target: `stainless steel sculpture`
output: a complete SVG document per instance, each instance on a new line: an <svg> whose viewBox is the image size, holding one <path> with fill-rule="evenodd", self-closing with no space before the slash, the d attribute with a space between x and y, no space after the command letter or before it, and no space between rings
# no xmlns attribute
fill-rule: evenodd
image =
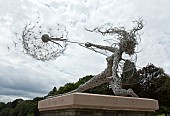
<svg viewBox="0 0 170 116"><path fill-rule="evenodd" d="M73 92L82 92L88 89L93 88L100 85L105 83L110 82L112 89L115 95L122 96L127 96L129 95L134 97L138 97L133 91L130 87L128 90L124 89L122 89L122 80L120 76L118 74L118 66L121 60L125 60L121 58L123 53L130 55L133 55L135 52L135 48L138 43L137 42L138 36L137 38L138 32L138 31L142 29L143 28L143 24L142 21L135 21L135 23L137 23L136 27L133 27L133 29L128 31L126 31L124 27L116 28L118 27L113 28L111 27L103 31L102 30L103 27L98 27L92 30L87 30L93 32L98 32L102 34L103 35L108 35L106 34L112 35L116 35L117 38L115 39L119 40L117 44L114 45L116 46L106 46L98 45L91 43L85 43L85 46L88 47L93 47L111 52L112 54L112 55L106 58L107 64L107 68L102 72L94 77L84 84L79 86L76 90L72 91ZM131 68L130 66L129 68Z"/></svg>
<svg viewBox="0 0 170 116"><path fill-rule="evenodd" d="M99 45L88 42L86 43L73 42L68 40L67 37L67 32L65 29L61 31L58 29L61 33L66 33L64 38L63 34L57 35L51 35L50 32L52 29L45 33L40 32L42 31L37 31L37 28L33 27L28 27L29 25L26 26L23 32L22 39L23 37L23 46L27 53L31 55L35 58L39 60L47 60L55 58L59 56L58 54L62 54L66 48L66 46L68 42L73 43L77 43L82 46L99 53L101 52L96 51L96 49L100 49L111 53L111 55L110 56L106 58L107 64L107 66L104 71L97 75L84 84L80 85L77 89L70 92L68 93L77 92L82 92L91 88L93 88L102 84L107 83L109 82L113 91L115 95L121 96L125 96L129 95L134 97L138 97L133 91L130 87L127 91L126 89L122 89L122 78L118 73L118 68L121 61L125 61L126 60L121 57L123 53L127 54L130 56L135 54L135 50L137 43L138 45L137 39L140 39L139 33L137 32L143 28L143 23L140 19L139 21L135 21L133 22L137 25L130 30L127 30L126 31L124 27L114 27L110 26L106 28L105 26L98 27L92 30L86 29L87 31L100 33L104 36L110 35L115 37L114 38L118 41L115 43L113 43L108 46ZM38 30L42 29L38 26ZM50 41L51 43L53 45L50 45ZM57 46L55 50L53 49Z"/></svg>

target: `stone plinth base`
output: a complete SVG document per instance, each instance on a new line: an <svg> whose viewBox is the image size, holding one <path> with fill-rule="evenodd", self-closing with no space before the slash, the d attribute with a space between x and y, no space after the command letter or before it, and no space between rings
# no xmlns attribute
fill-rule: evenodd
<svg viewBox="0 0 170 116"><path fill-rule="evenodd" d="M158 110L159 106L158 107L158 102L157 100L141 98L127 97L114 96L106 95L91 94L83 93L74 93L68 95L60 96L39 101L38 106L40 113L41 111L41 116L150 116L154 115L155 110Z"/></svg>

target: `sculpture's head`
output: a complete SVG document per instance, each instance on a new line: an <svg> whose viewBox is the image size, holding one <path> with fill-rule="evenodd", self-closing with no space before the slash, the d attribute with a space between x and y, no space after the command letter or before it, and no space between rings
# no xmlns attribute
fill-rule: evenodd
<svg viewBox="0 0 170 116"><path fill-rule="evenodd" d="M137 44L138 44L138 40L140 39L140 34L137 32L143 28L143 24L142 20L138 20L140 21L132 21L137 24L136 25L136 26L131 29L133 30L125 31L123 27L123 30L120 29L119 31L121 32L117 33L119 35L117 39L118 39L120 40L119 45L123 51L124 52L127 54L132 55L135 53L135 49Z"/></svg>
<svg viewBox="0 0 170 116"><path fill-rule="evenodd" d="M136 39L132 36L131 37L129 33L127 33L127 35L122 38L119 43L119 47L123 50L122 51L129 55L133 55L135 52L135 48L137 44L137 43Z"/></svg>

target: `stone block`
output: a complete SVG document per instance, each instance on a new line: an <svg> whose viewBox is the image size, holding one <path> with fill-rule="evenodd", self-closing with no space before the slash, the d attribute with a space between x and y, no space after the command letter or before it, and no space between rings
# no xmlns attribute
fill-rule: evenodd
<svg viewBox="0 0 170 116"><path fill-rule="evenodd" d="M41 111L41 116L151 116L155 114L154 112L159 109L158 101L156 100L143 98L127 97L118 96L104 95L95 94L83 93L73 93L71 94L65 95L51 98L40 101L39 100L38 106L40 113Z"/></svg>

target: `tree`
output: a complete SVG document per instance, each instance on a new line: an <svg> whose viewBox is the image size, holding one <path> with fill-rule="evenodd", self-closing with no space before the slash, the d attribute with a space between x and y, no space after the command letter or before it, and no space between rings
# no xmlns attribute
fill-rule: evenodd
<svg viewBox="0 0 170 116"><path fill-rule="evenodd" d="M167 75L163 75L165 76L160 76L160 77L156 79L153 85L153 87L155 90L153 95L153 99L157 99L159 102L160 108L159 112L161 113L165 113L166 115L167 116L168 113L170 113L170 77Z"/></svg>
<svg viewBox="0 0 170 116"><path fill-rule="evenodd" d="M18 116L26 116L28 115L33 116L31 115L35 116L38 116L39 114L38 109L37 105L38 107L38 102L30 100L25 100L27 101L24 101L17 105L17 107L15 109L17 113Z"/></svg>
<svg viewBox="0 0 170 116"><path fill-rule="evenodd" d="M0 102L0 111L4 109L5 107L6 109L6 104L4 102Z"/></svg>
<svg viewBox="0 0 170 116"><path fill-rule="evenodd" d="M139 78L136 80L139 80L138 83L130 84L124 87L129 86L134 89L134 90L140 97L147 98L155 99L159 101L160 108L158 112L159 113L166 113L164 114L170 113L170 76L166 74L162 68L156 67L156 66L152 64L148 64L146 67L142 67L144 68L138 70L133 76L137 76L132 78ZM126 74L121 74L124 75ZM125 73L124 71L123 73Z"/></svg>
<svg viewBox="0 0 170 116"><path fill-rule="evenodd" d="M10 110L12 109L8 108L4 108L2 111L1 109L0 116L9 116Z"/></svg>
<svg viewBox="0 0 170 116"><path fill-rule="evenodd" d="M36 97L32 99L34 100L32 101L37 102L44 99L44 97Z"/></svg>
<svg viewBox="0 0 170 116"><path fill-rule="evenodd" d="M80 86L80 85L85 83L90 80L90 79L94 77L93 75L88 75L84 77L79 79L79 81L75 83L77 87Z"/></svg>
<svg viewBox="0 0 170 116"><path fill-rule="evenodd" d="M54 86L53 90L48 93L48 96L52 96L57 94L57 88L55 87Z"/></svg>
<svg viewBox="0 0 170 116"><path fill-rule="evenodd" d="M74 83L68 83L63 86L61 88L60 86L57 92L56 93L57 95L60 94L66 93L75 89L76 87Z"/></svg>
<svg viewBox="0 0 170 116"><path fill-rule="evenodd" d="M14 108L20 103L25 100L22 99L17 99L12 102L11 103L11 107Z"/></svg>

